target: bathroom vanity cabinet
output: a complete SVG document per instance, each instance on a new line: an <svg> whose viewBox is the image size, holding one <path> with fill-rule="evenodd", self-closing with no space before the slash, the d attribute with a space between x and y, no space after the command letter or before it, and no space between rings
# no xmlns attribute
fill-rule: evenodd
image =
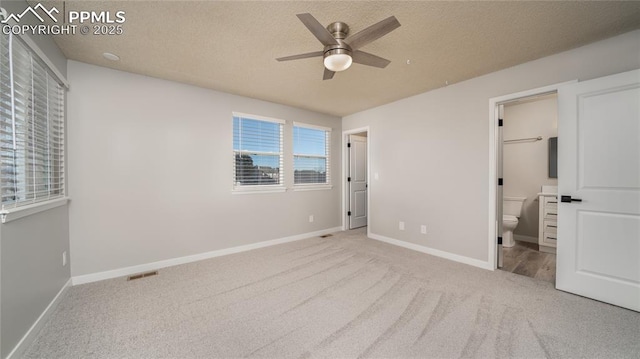
<svg viewBox="0 0 640 359"><path fill-rule="evenodd" d="M556 254L557 231L558 197L556 193L546 193L544 192L539 194L539 226L538 237L539 251Z"/></svg>

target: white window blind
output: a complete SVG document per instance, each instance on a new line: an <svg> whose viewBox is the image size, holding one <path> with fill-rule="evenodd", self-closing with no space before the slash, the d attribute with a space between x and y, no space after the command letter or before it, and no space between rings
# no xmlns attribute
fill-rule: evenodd
<svg viewBox="0 0 640 359"><path fill-rule="evenodd" d="M298 185L307 184L330 184L330 158L329 153L330 145L331 129L296 123L294 123L293 132L294 172L294 184Z"/></svg>
<svg viewBox="0 0 640 359"><path fill-rule="evenodd" d="M234 189L239 189L248 186L283 186L283 131L284 121L234 113L233 118Z"/></svg>
<svg viewBox="0 0 640 359"><path fill-rule="evenodd" d="M48 200L64 196L65 181L64 174L64 103L65 89L32 51L15 36L1 34L0 47L0 173L1 200L3 208L11 208Z"/></svg>

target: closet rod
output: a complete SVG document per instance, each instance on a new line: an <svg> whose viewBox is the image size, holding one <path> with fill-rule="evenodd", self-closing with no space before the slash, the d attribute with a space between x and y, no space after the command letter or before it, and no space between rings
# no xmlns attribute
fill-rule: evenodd
<svg viewBox="0 0 640 359"><path fill-rule="evenodd" d="M505 140L502 142L506 143L517 142L532 141L539 141L543 139L542 136L538 136L538 137L525 138L517 139Z"/></svg>

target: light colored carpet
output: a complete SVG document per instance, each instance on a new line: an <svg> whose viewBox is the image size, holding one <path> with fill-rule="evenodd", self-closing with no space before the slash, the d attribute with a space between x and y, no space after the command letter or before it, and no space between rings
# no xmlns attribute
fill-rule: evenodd
<svg viewBox="0 0 640 359"><path fill-rule="evenodd" d="M26 358L224 358L247 357L292 358L352 358L379 357L451 358L468 357L491 358L521 357L534 358L640 358L640 314L555 290L550 283L501 271L486 271L368 239L361 231L339 233L329 238L314 238L161 270L158 276L131 281L116 279L73 287L26 354Z"/></svg>

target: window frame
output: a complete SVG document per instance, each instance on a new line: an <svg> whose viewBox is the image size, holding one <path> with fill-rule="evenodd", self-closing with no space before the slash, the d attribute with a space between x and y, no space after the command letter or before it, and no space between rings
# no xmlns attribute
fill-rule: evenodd
<svg viewBox="0 0 640 359"><path fill-rule="evenodd" d="M284 136L286 121L280 119L263 116L244 113L234 111L232 114L232 150L233 154L232 171L232 194L238 194L261 193L269 193L286 192L284 164ZM236 150L233 145L233 138L235 131L233 123L235 118L259 121L278 124L279 126L279 145L280 153L253 151ZM279 154L279 184L248 185L238 185L236 179L236 153L257 154L272 155Z"/></svg>
<svg viewBox="0 0 640 359"><path fill-rule="evenodd" d="M293 122L292 131L292 171L294 175L293 186L293 190L298 191L325 190L333 188L331 172L331 146L332 128L328 127L299 122ZM296 172L295 161L296 157L324 158L326 162L326 183L295 183L295 170ZM324 131L325 135L325 156L298 153L295 152L295 127Z"/></svg>

